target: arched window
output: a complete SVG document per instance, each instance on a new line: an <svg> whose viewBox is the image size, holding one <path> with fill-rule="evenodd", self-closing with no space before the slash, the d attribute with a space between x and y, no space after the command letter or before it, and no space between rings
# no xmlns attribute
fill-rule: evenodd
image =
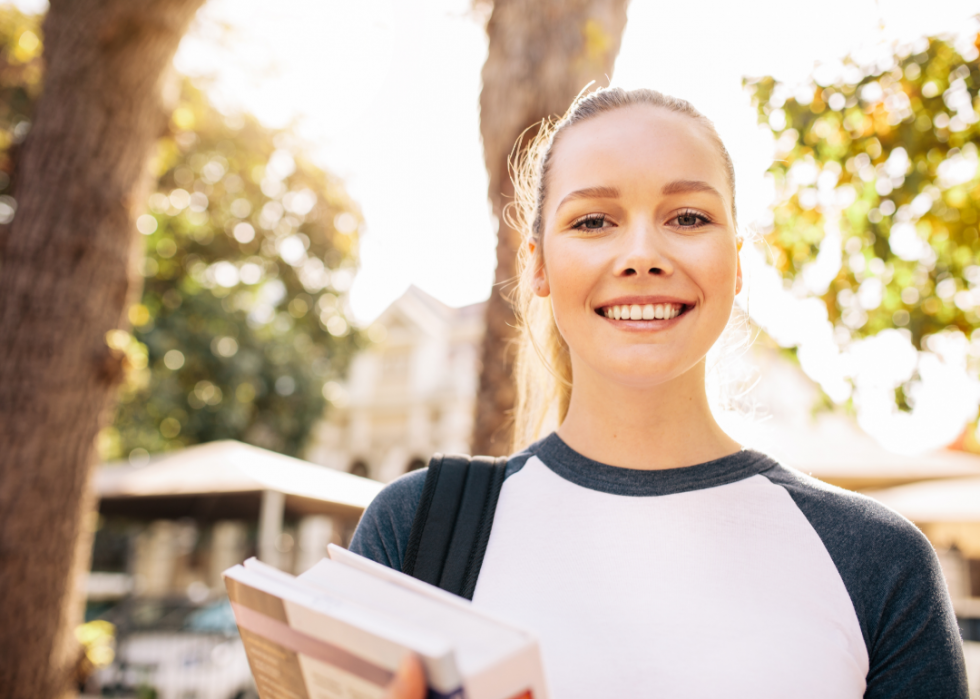
<svg viewBox="0 0 980 699"><path fill-rule="evenodd" d="M362 460L358 459L353 462L349 468L349 472L354 475L367 478L368 476L368 465Z"/></svg>
<svg viewBox="0 0 980 699"><path fill-rule="evenodd" d="M427 462L419 457L414 457L408 464L406 469L406 473L417 470L423 468L427 466Z"/></svg>

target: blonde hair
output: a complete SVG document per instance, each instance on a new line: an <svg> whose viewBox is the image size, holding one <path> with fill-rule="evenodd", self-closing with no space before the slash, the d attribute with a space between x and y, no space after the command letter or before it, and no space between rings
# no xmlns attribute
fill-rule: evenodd
<svg viewBox="0 0 980 699"><path fill-rule="evenodd" d="M525 150L520 150L524 135L516 143L509 164L516 196L505 212L508 225L520 232L524 240L518 255L518 281L512 300L519 325L516 371L517 400L514 415L514 449L518 450L540 438L546 424L560 425L567 413L572 389L572 368L568 348L556 325L550 300L536 296L532 285L536 266L542 253L541 237L543 232L542 210L555 145L561 134L571 126L617 109L639 105L652 106L690 117L702 125L720 152L732 196L732 214L735 221L735 177L733 161L711 122L687 101L646 89L626 91L620 88L606 88L579 95L559 121L548 119L541 122L535 135Z"/></svg>

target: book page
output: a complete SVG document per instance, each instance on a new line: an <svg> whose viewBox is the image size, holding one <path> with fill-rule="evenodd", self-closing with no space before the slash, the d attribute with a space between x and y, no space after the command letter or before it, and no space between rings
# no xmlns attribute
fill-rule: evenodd
<svg viewBox="0 0 980 699"><path fill-rule="evenodd" d="M450 638L456 651L456 661L463 674L475 673L486 666L527 646L533 639L529 634L473 609L468 601L410 577L408 585L401 585L387 578L388 574L405 578L403 574L385 569L383 578L370 569L366 570L324 559L303 574L299 578L384 612L403 619L412 624ZM349 557L362 558L344 550Z"/></svg>
<svg viewBox="0 0 980 699"><path fill-rule="evenodd" d="M549 695L539 646L534 634L509 621L473 606L471 602L332 544L327 547L331 560L384 580L394 585L420 594L434 601L458 610L465 615L489 621L498 629L509 629L523 639L523 643L511 653L496 655L488 666L480 668L471 667L462 648L457 650L457 660L463 675L467 699L547 699ZM323 570L325 566L322 562L310 570ZM478 634L483 633L480 628L471 630ZM503 645L496 650L505 650Z"/></svg>

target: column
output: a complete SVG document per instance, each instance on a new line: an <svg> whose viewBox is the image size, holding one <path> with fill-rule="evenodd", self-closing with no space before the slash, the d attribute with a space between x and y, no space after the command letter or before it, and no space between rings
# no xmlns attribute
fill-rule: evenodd
<svg viewBox="0 0 980 699"><path fill-rule="evenodd" d="M283 493L271 490L265 490L262 495L259 520L258 545L259 560L270 565L279 567L280 563L279 552L276 545L282 532L285 498Z"/></svg>

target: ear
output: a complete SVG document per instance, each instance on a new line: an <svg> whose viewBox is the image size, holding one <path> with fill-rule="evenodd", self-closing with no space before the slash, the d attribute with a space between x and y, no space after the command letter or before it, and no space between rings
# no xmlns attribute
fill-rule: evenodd
<svg viewBox="0 0 980 699"><path fill-rule="evenodd" d="M530 263L533 269L531 281L532 289L537 296L542 297L546 297L550 295L550 284L549 284L542 254L535 242L529 241L528 243L531 254L531 259Z"/></svg>

